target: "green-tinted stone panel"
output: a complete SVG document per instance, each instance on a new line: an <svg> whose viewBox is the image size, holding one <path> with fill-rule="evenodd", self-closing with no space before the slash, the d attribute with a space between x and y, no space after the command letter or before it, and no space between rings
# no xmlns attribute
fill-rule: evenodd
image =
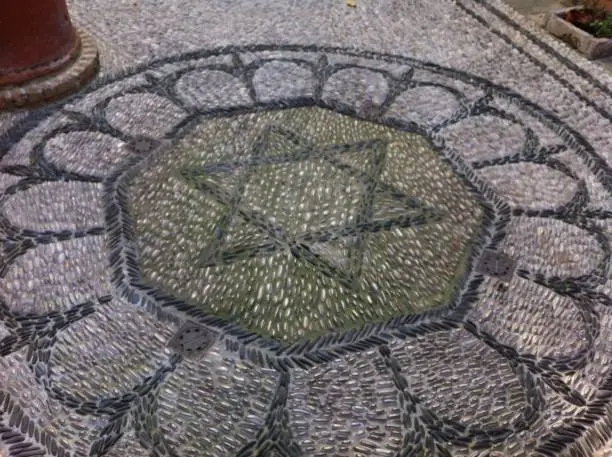
<svg viewBox="0 0 612 457"><path fill-rule="evenodd" d="M160 287L208 313L214 313L263 336L275 338L287 344L303 338L313 338L330 330L344 330L449 304L459 278L464 274L468 253L482 223L483 210L461 180L422 137L359 120L318 108L301 108L202 121L173 150L153 158L145 170L131 181L129 208L135 224L143 282Z"/></svg>

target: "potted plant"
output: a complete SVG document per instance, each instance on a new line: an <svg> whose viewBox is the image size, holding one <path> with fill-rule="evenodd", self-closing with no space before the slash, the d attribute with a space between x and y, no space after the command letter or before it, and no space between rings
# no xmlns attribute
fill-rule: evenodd
<svg viewBox="0 0 612 457"><path fill-rule="evenodd" d="M562 39L590 59L596 59L612 55L612 0L584 0L584 4L550 12L546 24L546 29L553 35Z"/></svg>

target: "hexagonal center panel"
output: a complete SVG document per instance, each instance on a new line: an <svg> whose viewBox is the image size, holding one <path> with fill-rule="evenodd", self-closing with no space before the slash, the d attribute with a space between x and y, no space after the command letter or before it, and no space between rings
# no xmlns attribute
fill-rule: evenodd
<svg viewBox="0 0 612 457"><path fill-rule="evenodd" d="M141 282L161 289L208 313L217 315L253 332L288 344L305 337L312 338L332 330L343 330L447 305L465 271L472 241L477 237L484 212L468 188L424 138L315 107L206 119L193 128L172 151L152 157L145 169L128 182L128 208L133 222L139 255Z"/></svg>

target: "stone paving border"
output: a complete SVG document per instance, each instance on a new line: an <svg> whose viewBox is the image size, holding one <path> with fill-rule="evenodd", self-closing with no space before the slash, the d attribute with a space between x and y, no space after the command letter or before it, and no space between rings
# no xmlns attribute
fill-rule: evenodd
<svg viewBox="0 0 612 457"><path fill-rule="evenodd" d="M573 61L570 56L580 56L575 51L568 48L564 54L554 47L547 43L535 34L522 26L515 20L500 10L491 5L487 0L472 0L493 14L513 29L523 34L528 39L548 55L555 57L555 59L586 80L608 97L612 97L612 89L602 83L590 73ZM541 62L537 58L532 56L521 46L517 44L512 44L515 48L519 50L544 71L549 73L586 103L607 119L612 119L612 113L607 109L600 106L584 95L574 87L571 83ZM475 12L471 10L461 2L458 2L458 6L466 13L477 19L480 23L487 24L486 20ZM494 31L494 33L508 43L513 43L511 38L498 31ZM559 47L563 44L559 43Z"/></svg>
<svg viewBox="0 0 612 457"><path fill-rule="evenodd" d="M575 57L579 56L579 60L585 58L569 47L564 43L555 40L556 46L552 46L543 39L513 18L497 5L495 5L491 2L486 0L473 0L506 23L515 30L523 34L533 43L548 54L555 57L557 60L584 78L603 91L608 95L612 95L612 90L604 85L581 65L576 63ZM562 45L565 52L559 52ZM547 36L548 40L554 39L552 36ZM540 34L544 33L542 29L539 29ZM509 8L504 5L505 9Z"/></svg>

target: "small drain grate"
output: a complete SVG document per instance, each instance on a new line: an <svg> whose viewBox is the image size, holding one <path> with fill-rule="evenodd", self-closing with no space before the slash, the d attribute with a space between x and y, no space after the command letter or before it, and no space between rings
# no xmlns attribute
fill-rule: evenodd
<svg viewBox="0 0 612 457"><path fill-rule="evenodd" d="M498 278L508 283L512 278L516 265L516 261L509 256L499 251L485 250L477 266L476 271L482 274Z"/></svg>
<svg viewBox="0 0 612 457"><path fill-rule="evenodd" d="M185 356L190 357L202 355L212 347L219 334L193 322L186 322L177 332L168 343L168 347Z"/></svg>
<svg viewBox="0 0 612 457"><path fill-rule="evenodd" d="M384 112L384 109L380 105L375 103L371 101L365 101L361 107L357 109L357 114L361 117L368 120L375 119L379 118Z"/></svg>
<svg viewBox="0 0 612 457"><path fill-rule="evenodd" d="M144 154L149 152L159 145L159 142L155 139L144 136L137 136L128 141L127 147L133 151L139 154Z"/></svg>

